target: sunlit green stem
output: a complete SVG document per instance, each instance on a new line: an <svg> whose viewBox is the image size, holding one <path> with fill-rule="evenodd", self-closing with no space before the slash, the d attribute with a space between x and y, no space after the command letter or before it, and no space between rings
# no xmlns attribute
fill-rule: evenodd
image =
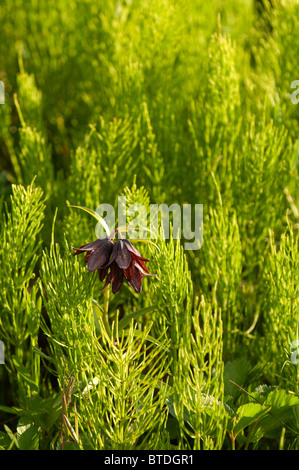
<svg viewBox="0 0 299 470"><path fill-rule="evenodd" d="M111 329L110 327L108 314L109 312L109 306L110 290L110 286L108 285L104 291L104 306L103 319L107 333L111 338Z"/></svg>

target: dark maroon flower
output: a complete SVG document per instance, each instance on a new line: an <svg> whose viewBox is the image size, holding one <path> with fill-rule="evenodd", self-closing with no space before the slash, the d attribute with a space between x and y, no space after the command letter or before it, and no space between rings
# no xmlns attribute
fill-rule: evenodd
<svg viewBox="0 0 299 470"><path fill-rule="evenodd" d="M77 251L73 254L76 255L86 252L85 259L89 271L93 271L98 270L100 282L106 279L105 284L102 290L106 288L111 282L113 294L117 293L121 287L124 279L125 278L134 291L138 293L142 292L142 280L144 275L149 276L156 276L150 274L144 262L151 261L142 257L137 249L126 239L121 239L114 241L109 238L102 238L78 248L73 248Z"/></svg>

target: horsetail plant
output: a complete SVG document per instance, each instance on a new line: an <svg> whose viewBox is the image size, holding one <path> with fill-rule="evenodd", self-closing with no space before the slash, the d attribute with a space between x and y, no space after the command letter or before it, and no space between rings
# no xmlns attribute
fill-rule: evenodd
<svg viewBox="0 0 299 470"><path fill-rule="evenodd" d="M0 291L0 303L1 307L0 326L1 337L6 341L6 360L9 365L11 374L14 379L13 393L18 393L22 404L26 404L28 399L39 391L40 383L39 366L40 358L34 354L34 347L37 346L41 311L41 299L38 294L38 289L35 281L36 275L36 268L39 258L42 241L40 235L43 226L44 210L43 193L34 181L26 188L16 185L12 187L11 208L7 207L1 218L0 235L1 244L0 259L1 280Z"/></svg>

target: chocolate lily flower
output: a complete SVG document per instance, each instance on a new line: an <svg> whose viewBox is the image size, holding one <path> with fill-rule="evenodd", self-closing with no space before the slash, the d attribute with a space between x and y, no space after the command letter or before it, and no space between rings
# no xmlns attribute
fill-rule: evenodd
<svg viewBox="0 0 299 470"><path fill-rule="evenodd" d="M124 279L125 278L134 291L138 293L142 292L142 280L144 275L149 276L156 276L150 274L144 262L151 261L142 257L137 249L126 239L121 239L114 241L109 238L102 238L78 248L72 248L77 251L72 255L76 255L86 252L85 261L87 264L88 271L93 271L98 270L100 282L106 280L105 284L102 290L106 288L111 282L112 286L112 293L117 293L121 287Z"/></svg>

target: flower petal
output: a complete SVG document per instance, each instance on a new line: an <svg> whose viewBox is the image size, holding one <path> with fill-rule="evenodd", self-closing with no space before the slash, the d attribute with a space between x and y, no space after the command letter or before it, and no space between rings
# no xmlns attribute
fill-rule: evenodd
<svg viewBox="0 0 299 470"><path fill-rule="evenodd" d="M126 269L128 268L131 261L131 254L126 245L124 242L126 240L118 240L114 245L118 244L117 256L116 256L115 260L120 269Z"/></svg>
<svg viewBox="0 0 299 470"><path fill-rule="evenodd" d="M128 250L132 253L139 257L141 257L140 252L128 241L130 240L125 239L124 241Z"/></svg>
<svg viewBox="0 0 299 470"><path fill-rule="evenodd" d="M108 274L108 269L106 268L100 268L98 271L99 278L101 282L104 281L104 280Z"/></svg>
<svg viewBox="0 0 299 470"><path fill-rule="evenodd" d="M128 283L133 289L136 293L140 293L142 290L142 283L143 273L135 266L134 272L134 276L132 280L130 281L128 281Z"/></svg>
<svg viewBox="0 0 299 470"><path fill-rule="evenodd" d="M115 264L112 264L110 269L107 275L105 284L101 290L102 291L111 283L112 283L115 277L115 272L116 272L115 268ZM108 272L108 268L103 268L106 269L107 269Z"/></svg>
<svg viewBox="0 0 299 470"><path fill-rule="evenodd" d="M135 261L145 272L149 273L149 271L144 262L144 261L149 262L151 261L141 257L139 257L134 254L131 255L132 257Z"/></svg>
<svg viewBox="0 0 299 470"><path fill-rule="evenodd" d="M157 274L150 274L149 272L145 272L141 266L136 263L135 264L135 268L140 270L140 272L144 275L142 276L153 277L157 276Z"/></svg>
<svg viewBox="0 0 299 470"><path fill-rule="evenodd" d="M103 267L105 263L109 260L112 250L113 245L111 241L106 240L106 242L101 244L101 246L95 250L91 252L91 253L88 259L88 263L87 265L88 271L94 271Z"/></svg>
<svg viewBox="0 0 299 470"><path fill-rule="evenodd" d="M110 260L106 263L105 267L108 267L112 265L116 258L118 253L118 246L116 241L113 245L112 254Z"/></svg>
<svg viewBox="0 0 299 470"><path fill-rule="evenodd" d="M129 281L133 279L134 275L135 261L132 259L127 269L124 269L124 275L126 279L127 280Z"/></svg>
<svg viewBox="0 0 299 470"><path fill-rule="evenodd" d="M107 242L108 240L109 242L108 238L104 237L103 237L80 247L79 248L71 247L72 248L77 251L75 252L77 253L73 253L73 255L76 255L86 251L92 251L100 247L102 244Z"/></svg>
<svg viewBox="0 0 299 470"><path fill-rule="evenodd" d="M114 278L112 282L112 290L113 294L116 294L119 290L122 285L124 276L123 271L116 266Z"/></svg>

